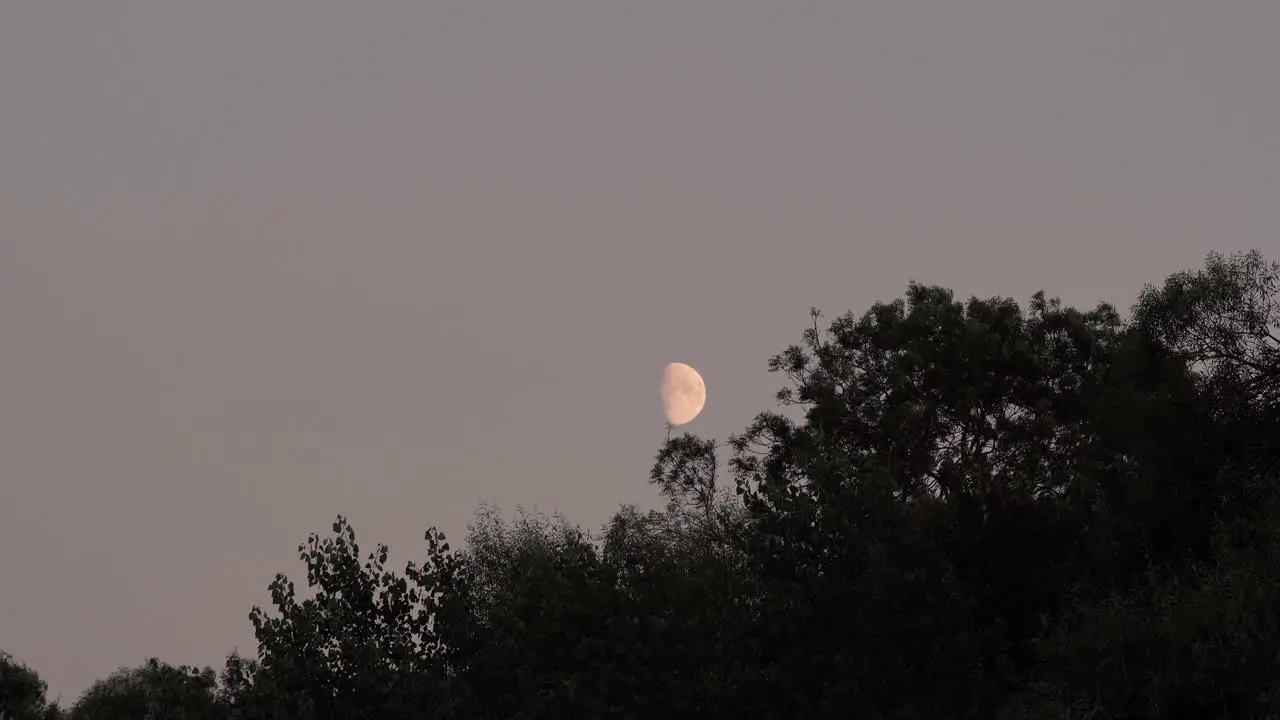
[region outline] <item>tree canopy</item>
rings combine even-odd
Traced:
[[[0,654],[0,720],[125,718],[329,720],[361,718],[808,718],[925,719],[1280,718],[1280,266],[1252,253],[1210,256],[1204,267],[1146,287],[1127,317],[1106,303],[1081,311],[1039,293],[1024,307],[1007,298],[957,300],[946,288],[911,283],[902,298],[827,320],[815,310],[797,342],[768,361],[783,383],[776,404],[725,441],[684,434],[660,447],[649,477],[668,503],[661,511],[622,507],[599,532],[531,513],[510,520],[482,507],[464,543],[453,549],[435,529],[425,532],[425,553],[400,572],[388,569],[385,545],[363,554],[346,519],[298,547],[308,583],[304,598],[283,573],[269,585],[271,607],[250,612],[259,647],[253,657],[230,656],[221,672],[150,661],[100,680],[67,711],[45,703],[43,683],[33,671]]]

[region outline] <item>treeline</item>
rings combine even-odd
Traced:
[[[231,656],[219,672],[152,661],[105,677],[67,709],[47,706],[39,676],[10,657],[0,657],[0,718],[267,720],[457,718],[860,718],[864,720],[1094,718],[1279,718],[1280,701],[1280,267],[1256,253],[1209,257],[1205,267],[1147,287],[1127,318],[1106,304],[1081,312],[1039,294],[1024,308],[1007,299],[957,301],[946,289],[911,284],[904,298],[823,323],[818,312],[798,342],[769,361],[784,382],[778,412],[765,412],[725,444],[685,434],[661,447],[650,477],[669,501],[664,512],[621,509],[597,535],[557,520],[525,515],[511,522],[482,510],[461,548],[428,530],[422,558],[399,573],[386,569],[386,547],[362,551],[344,518],[300,547],[307,589],[280,574],[270,586],[271,608],[250,613],[259,646],[254,657]]]

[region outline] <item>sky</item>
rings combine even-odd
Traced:
[[[1256,249],[1280,259],[1280,4],[1272,0],[969,0],[648,0],[219,0],[4,0],[0,15],[0,647],[37,670],[65,702],[114,669],[152,657],[218,667],[229,650],[256,651],[248,615],[277,571],[305,582],[296,547],[344,513],[364,545],[389,542],[396,565],[420,555],[427,526],[460,539],[479,502],[560,513],[595,529],[622,503],[661,506],[646,474],[666,432],[657,387],[666,362],[689,362],[706,378],[708,405],[689,431],[722,439],[771,406],[780,380],[766,371],[767,358],[799,338],[812,305],[832,315],[900,296],[910,280],[1025,301],[1038,289],[1088,307],[1104,299],[1127,309],[1144,283],[1202,264],[1206,252]]]

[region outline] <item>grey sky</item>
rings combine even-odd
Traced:
[[[764,361],[799,335],[811,304],[835,313],[899,295],[909,278],[1023,300],[1040,287],[1073,303],[1130,303],[1142,283],[1200,263],[1206,251],[1256,248],[1280,257],[1280,4],[1272,0],[670,1],[6,0],[0,4],[0,647],[34,666],[66,700],[116,667],[152,656],[215,666],[233,645],[254,650],[247,614],[277,570],[299,577],[295,546],[344,512],[365,542],[390,541],[398,564],[416,553],[429,524],[458,537],[480,499],[557,511],[594,528],[621,502],[657,505],[646,471],[665,431],[656,389],[666,361],[690,362],[707,378],[709,405],[689,430],[723,438],[770,404],[776,385]]]

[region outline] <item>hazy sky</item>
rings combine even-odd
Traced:
[[[620,502],[659,505],[646,473],[665,431],[657,386],[667,361],[690,362],[707,378],[709,404],[689,430],[720,438],[773,402],[766,359],[800,336],[811,304],[836,313],[900,295],[909,279],[1024,300],[1040,288],[1081,305],[1107,298],[1126,309],[1143,283],[1200,263],[1208,249],[1280,251],[1280,4],[1273,0],[936,0],[645,0],[371,0],[3,0],[0,4],[0,646],[37,669],[66,701],[115,668],[155,655],[174,663],[220,664],[230,648],[255,649],[247,614],[278,570],[305,582],[295,547],[344,512],[365,544],[390,542],[397,565],[417,554],[427,525],[460,536],[479,500],[565,512],[569,519],[596,528]]]

